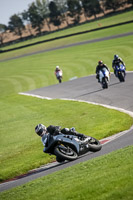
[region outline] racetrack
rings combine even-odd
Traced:
[[[71,99],[87,101],[92,102],[109,105],[128,110],[133,112],[133,72],[129,72],[131,73],[127,73],[125,82],[121,83],[119,81],[112,73],[111,78],[111,80],[109,84],[109,88],[103,90],[101,86],[97,81],[94,75],[81,78],[80,78],[66,82],[62,82],[64,83],[41,88],[39,89],[26,92],[23,94],[32,95],[30,96],[38,95],[43,98],[50,98],[55,99],[57,98],[62,99],[60,98],[67,99]]]
[[[111,75],[111,81],[109,84],[109,88],[103,90],[100,85],[97,81],[94,75],[80,78],[59,84],[54,85],[27,92],[20,94],[35,96],[39,98],[49,98],[56,99],[54,98],[65,99],[70,99],[96,103],[103,104],[110,106],[115,107],[123,111],[129,113],[133,118],[133,72],[129,72],[131,73],[127,73],[126,80],[124,83],[120,83],[117,78],[113,75]],[[133,126],[131,129],[109,138],[102,140],[103,147],[101,151],[94,153],[89,153],[72,162],[66,162],[62,164],[54,163],[49,165],[33,171],[26,175],[24,175],[20,178],[1,184],[0,185],[0,192],[22,184],[35,179],[39,177],[47,175],[51,173],[84,161],[91,159],[95,157],[100,156],[129,145],[133,145]]]

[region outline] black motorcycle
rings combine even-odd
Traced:
[[[44,149],[43,151],[46,153],[52,154],[56,156],[56,160],[59,162],[62,162],[66,160],[71,161],[77,159],[79,156],[84,154],[90,151],[93,152],[95,152],[101,150],[102,146],[98,140],[92,137],[86,137],[88,138],[87,142],[82,142],[84,141],[79,140],[77,136],[60,134],[55,136],[51,136],[50,133],[47,138],[47,144]]]

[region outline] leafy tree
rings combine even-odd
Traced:
[[[36,5],[38,13],[42,18],[45,22],[46,21],[48,27],[51,32],[50,24],[48,19],[50,11],[49,13],[49,11],[48,2],[45,0],[36,0]]]
[[[59,11],[60,9],[61,13],[67,11],[67,0],[53,0],[56,5],[58,8]]]
[[[127,0],[128,5],[129,4],[132,4],[133,7],[133,0]]]
[[[39,13],[37,7],[34,2],[29,6],[29,7],[28,11],[31,24],[34,29],[41,34],[41,31],[43,27],[44,23],[44,19],[43,18]]]
[[[84,12],[84,14],[87,21],[88,13],[87,15],[88,12],[89,4],[88,0],[81,0],[82,5]]]
[[[19,38],[22,38],[22,33],[25,28],[25,27],[22,20],[19,15],[15,14],[11,16],[10,19],[9,24],[8,22],[8,27],[10,31],[10,32],[14,32],[16,36],[17,35],[21,37]]]
[[[57,7],[61,14],[61,22],[62,24],[65,20],[66,22],[68,27],[69,25],[67,13],[67,0],[54,0],[55,3]]]
[[[67,4],[69,13],[68,16],[71,16],[69,17],[73,18],[73,20],[74,24],[75,24],[79,23],[80,19],[80,16],[82,12],[82,8],[80,2],[79,4],[79,0],[75,0],[71,1],[72,0],[67,0]]]
[[[54,24],[54,26],[58,26],[58,29],[61,23],[61,13],[58,9],[54,1],[51,1],[49,5],[50,15],[49,13],[50,21],[50,22]]]
[[[90,17],[94,15],[96,19],[96,14],[98,14],[102,12],[103,12],[100,5],[99,0],[82,0],[82,4],[84,9],[84,12],[86,17]]]
[[[106,10],[114,9],[112,10],[115,11],[123,4],[122,0],[107,0],[104,2],[104,6]]]
[[[23,22],[26,21],[27,27],[30,34],[31,35],[32,35],[31,26],[30,25],[30,21],[29,12],[25,10],[21,13]]]
[[[6,37],[6,33],[7,29],[8,29],[6,25],[2,24],[0,24],[0,47],[2,45],[4,40]]]

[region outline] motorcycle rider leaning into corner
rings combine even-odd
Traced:
[[[83,134],[77,132],[74,127],[73,127],[69,129],[70,128],[63,128],[62,130],[60,126],[55,126],[51,125],[47,127],[46,126],[42,124],[38,124],[35,128],[35,132],[41,137],[42,142],[45,148],[45,146],[48,146],[48,134],[55,136],[60,134],[73,135],[77,136],[80,141],[81,139],[81,143],[87,143],[89,139],[90,138],[88,138]]]
[[[125,64],[122,59],[122,57],[121,59],[118,55],[114,55],[114,58],[112,62],[112,68],[114,69],[114,73],[116,77],[117,76],[116,71],[116,66],[119,66],[120,64],[120,63],[125,66]]]
[[[96,67],[96,80],[97,78],[99,83],[100,82],[99,77],[99,71],[103,69],[104,68],[106,68],[109,72],[110,74],[110,71],[106,64],[102,63],[104,62],[100,60],[99,62],[98,60],[98,65]]]

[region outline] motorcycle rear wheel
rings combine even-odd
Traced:
[[[91,137],[91,140],[90,138],[88,145],[89,143],[89,150],[93,152],[96,152],[101,150],[102,146],[99,140],[95,139],[96,138]]]
[[[54,150],[54,154],[59,158],[65,160],[70,160],[70,161],[74,160],[78,158],[78,154],[70,147],[67,145],[64,146],[64,147],[60,145],[57,145]]]

